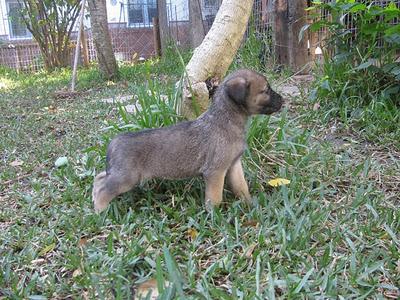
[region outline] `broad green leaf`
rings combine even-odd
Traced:
[[[355,70],[362,70],[366,69],[372,65],[373,65],[373,60],[368,60],[368,61],[361,64],[354,69]]]

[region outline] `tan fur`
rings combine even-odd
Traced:
[[[227,177],[228,175],[228,180],[233,193],[239,198],[243,198],[248,202],[252,201],[251,200],[251,195],[250,195],[248,186],[244,176],[244,173],[240,159],[238,159],[231,167],[228,172]]]

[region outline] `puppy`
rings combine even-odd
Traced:
[[[241,69],[228,76],[216,90],[210,108],[196,120],[179,123],[173,126],[120,134],[111,141],[108,147],[106,159],[107,164],[106,171],[99,174],[94,178],[93,197],[94,207],[97,212],[104,211],[113,198],[131,189],[141,181],[156,178],[180,179],[198,176],[203,176],[206,185],[205,198],[207,208],[219,205],[222,200],[224,181],[226,176],[234,194],[249,202],[251,198],[241,163],[241,157],[246,147],[246,123],[251,115],[260,114],[271,114],[278,111],[282,105],[282,97],[272,90],[265,77],[259,73],[245,69]]]

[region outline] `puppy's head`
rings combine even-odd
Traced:
[[[223,87],[228,97],[237,105],[243,108],[249,115],[260,114],[271,114],[280,110],[283,102],[282,97],[271,88],[264,76],[254,71],[244,69],[232,73],[224,82]]]

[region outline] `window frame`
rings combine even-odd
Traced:
[[[152,19],[150,19],[150,14],[148,9],[153,8],[157,10],[157,1],[153,0],[137,0],[139,1],[132,0],[128,0],[127,3],[127,12],[126,10],[128,22],[127,20],[127,26],[133,28],[152,28],[153,26]],[[143,19],[143,22],[131,22],[129,13],[131,4],[132,5],[140,5]]]
[[[24,22],[18,23],[22,25],[23,25],[25,29],[26,35],[17,35],[14,33],[13,26],[13,21],[14,20],[10,19],[10,12],[11,10],[10,5],[15,4],[19,6],[21,5],[15,0],[7,0],[5,1],[6,7],[7,19],[9,34],[9,39],[12,40],[28,40],[32,39],[32,35],[30,31],[28,29]]]

